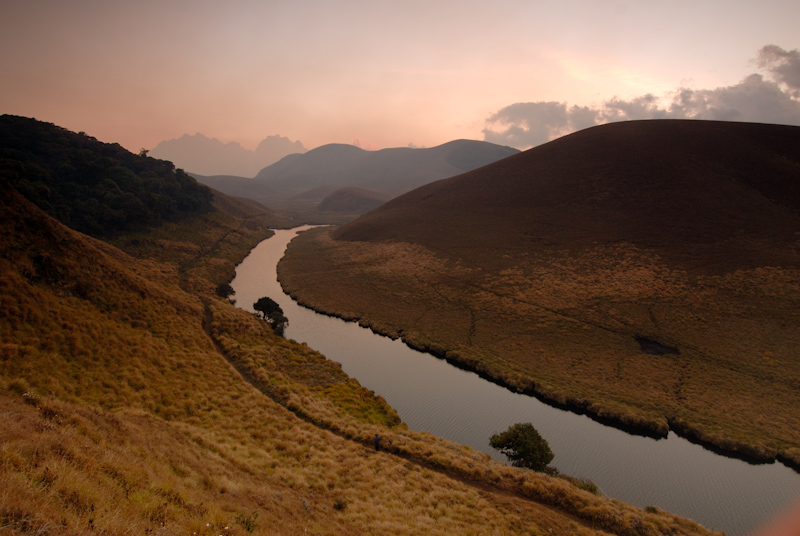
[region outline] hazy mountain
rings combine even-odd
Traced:
[[[337,190],[324,198],[317,207],[318,211],[340,212],[352,214],[362,214],[375,208],[387,201],[387,197],[372,191],[361,188],[351,187]]]
[[[219,175],[207,176],[194,173],[189,174],[200,183],[203,184],[232,196],[248,198],[263,203],[267,204],[277,198],[277,194],[268,184],[261,182],[254,182],[254,179],[239,176],[227,175]]]
[[[323,185],[337,187],[359,187],[383,194],[395,196],[430,182],[465,172],[515,154],[518,150],[485,142],[469,140],[456,140],[436,147],[424,149],[393,148],[376,151],[367,151],[351,145],[331,144],[319,147],[301,155],[293,155],[261,170],[255,177],[255,181],[263,181],[286,198]]]
[[[192,136],[185,134],[180,138],[162,141],[150,152],[150,156],[174,162],[177,167],[202,175],[230,175],[252,177],[262,168],[271,164],[290,154],[307,152],[301,141],[293,141],[279,135],[269,136],[262,140],[255,150],[247,150],[235,141],[225,144],[215,138],[210,138],[198,133]]]
[[[426,185],[387,203],[336,230],[299,235],[278,267],[283,286],[305,305],[367,323],[372,328],[434,352],[506,384],[613,422],[660,436],[672,430],[732,454],[765,461],[777,458],[800,468],[800,372],[797,350],[800,346],[800,317],[796,295],[800,284],[800,127],[724,122],[662,120],[609,124],[584,130],[468,173]]]

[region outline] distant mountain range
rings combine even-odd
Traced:
[[[463,173],[519,153],[517,149],[474,140],[456,140],[436,147],[423,149],[397,148],[367,151],[351,145],[337,144],[324,145],[302,154],[292,154],[263,169],[252,180],[242,177],[193,175],[198,181],[230,195],[251,198],[274,208],[293,207],[301,196],[305,205],[322,201],[327,195],[340,188],[353,187],[364,189],[386,198],[394,197],[431,182]]]
[[[290,154],[303,153],[307,150],[300,141],[292,141],[288,138],[277,135],[269,136],[262,140],[255,150],[247,150],[237,142],[223,143],[215,138],[209,138],[200,133],[193,135],[184,134],[181,138],[162,141],[148,153],[151,157],[172,161],[177,167],[193,173],[204,175],[218,175],[222,174],[251,177],[263,168]]]

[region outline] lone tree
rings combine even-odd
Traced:
[[[547,442],[530,423],[518,423],[511,426],[504,432],[490,436],[490,446],[498,450],[509,458],[514,466],[529,468],[536,471],[544,471],[549,463],[553,460],[554,456]]]
[[[277,334],[282,336],[285,328],[288,323],[288,319],[285,317],[281,308],[275,301],[268,297],[263,297],[253,304],[253,307],[258,314],[272,326],[273,331]]]

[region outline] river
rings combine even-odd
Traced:
[[[266,295],[279,303],[289,321],[285,336],[306,344],[342,365],[344,371],[386,399],[411,429],[428,432],[472,447],[500,459],[505,459],[488,445],[488,437],[518,422],[531,422],[548,442],[555,456],[552,464],[563,473],[595,481],[606,496],[641,507],[651,505],[694,520],[703,525],[734,536],[747,534],[800,494],[800,475],[780,463],[757,465],[715,454],[672,433],[660,440],[637,436],[597,423],[587,417],[548,406],[534,398],[512,392],[432,356],[409,348],[400,341],[379,336],[368,329],[300,307],[280,289],[275,268],[289,241],[306,226],[289,230],[277,230],[275,236],[260,243],[238,267],[232,284],[238,306],[252,312],[252,303]]]

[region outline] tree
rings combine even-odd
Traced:
[[[268,297],[263,297],[253,304],[253,307],[258,314],[271,325],[276,334],[283,335],[286,325],[288,325],[288,319],[285,317],[281,308],[275,301]]]
[[[530,423],[517,423],[508,428],[505,432],[491,436],[490,441],[490,446],[498,450],[509,458],[514,466],[529,468],[538,471],[544,471],[549,463],[553,460],[554,456],[547,442]]]

